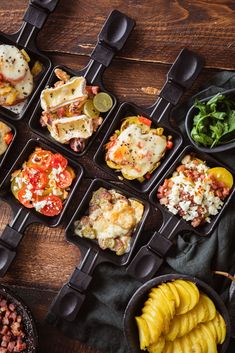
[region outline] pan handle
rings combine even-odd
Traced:
[[[50,323],[52,323],[59,318],[71,322],[75,320],[82,305],[85,299],[87,289],[92,279],[91,274],[96,266],[100,261],[99,252],[95,251],[91,249],[87,249],[80,266],[76,267],[69,280],[60,290],[56,297],[54,299],[51,305],[47,314],[46,320]]]
[[[126,42],[132,31],[135,25],[135,21],[129,17],[122,13],[117,10],[113,10],[108,17],[105,22],[101,31],[98,36],[98,41],[95,48],[91,54],[91,59],[86,69],[84,76],[92,83],[93,83],[97,76],[102,74],[105,69],[109,66],[113,58],[117,52],[121,50]]]
[[[145,282],[153,277],[159,269],[163,263],[166,255],[173,245],[173,241],[174,237],[181,232],[188,230],[187,225],[186,226],[182,220],[183,219],[179,219],[173,215],[169,215],[169,217],[166,217],[162,226],[159,231],[154,233],[147,245],[141,247],[127,268],[127,272],[132,276],[142,282]]]
[[[30,214],[29,212],[22,208],[20,208],[13,219],[9,225],[7,225],[0,236],[0,277],[4,276],[8,270],[16,255],[17,248],[23,237],[25,228],[31,223]]]
[[[13,38],[16,43],[24,47],[32,47],[33,50],[36,50],[35,40],[37,35],[39,31],[44,25],[50,13],[54,11],[59,1],[60,0],[30,0],[29,5],[24,15],[23,19],[24,23],[18,32],[12,35]]]
[[[157,123],[162,122],[168,123],[170,110],[178,103],[185,90],[192,86],[199,74],[202,69],[204,62],[203,58],[199,55],[191,51],[186,48],[184,48],[180,53],[171,67],[167,74],[167,79],[163,87],[155,104],[148,108],[150,117]]]

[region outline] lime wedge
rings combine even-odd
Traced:
[[[113,104],[113,103],[112,99],[110,95],[104,92],[99,92],[93,99],[93,103],[96,109],[101,112],[106,112],[112,108]]]
[[[83,107],[83,110],[84,114],[91,118],[94,118],[99,117],[100,113],[101,112],[97,110],[94,105],[92,99],[88,99],[90,100],[87,100]]]

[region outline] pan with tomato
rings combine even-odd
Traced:
[[[11,221],[4,230],[0,238],[0,252],[4,253],[3,267],[0,266],[0,276],[3,276],[6,272],[16,253],[16,249],[23,236],[25,230],[28,225],[34,223],[42,223],[50,227],[57,227],[65,217],[65,214],[73,198],[74,193],[78,190],[80,181],[83,173],[83,169],[80,164],[64,156],[44,143],[39,139],[31,139],[26,145],[13,165],[0,186],[0,196],[4,200],[11,206],[13,213],[13,217]]]
[[[172,66],[167,75],[167,79],[156,101],[151,107],[143,108],[131,103],[126,102],[121,105],[113,118],[113,121],[107,132],[94,157],[95,162],[103,169],[114,177],[122,181],[139,192],[147,193],[163,170],[176,158],[183,144],[183,139],[179,130],[171,124],[171,118],[175,118],[172,113],[172,108],[176,105],[186,89],[190,87],[198,75],[202,67],[202,60],[198,55],[186,49],[183,49]]]

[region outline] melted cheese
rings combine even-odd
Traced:
[[[151,130],[147,133],[143,134],[140,127],[135,124],[131,124],[119,135],[115,144],[108,150],[107,155],[108,159],[120,166],[120,171],[125,175],[133,179],[138,178],[144,176],[147,172],[151,171],[155,164],[160,161],[164,154],[166,149],[166,138],[164,135],[160,136],[153,133],[153,130]]]
[[[54,120],[53,121],[50,130],[51,135],[53,138],[61,143],[65,143],[72,139],[73,138],[88,138],[92,135],[93,131],[93,128],[92,119],[91,119],[85,115],[80,115],[82,116],[78,116],[69,118],[62,118]]]
[[[62,85],[52,88],[47,88],[42,91],[41,96],[41,106],[44,111],[54,111],[63,106],[72,103],[76,101],[83,100],[87,98],[86,85],[86,81],[84,77],[72,77],[69,81]]]
[[[31,93],[33,89],[33,77],[29,69],[28,69],[26,74],[24,78],[19,82],[15,84],[15,89],[17,90],[18,94],[17,99],[22,100],[28,97]]]
[[[8,45],[0,45],[0,71],[6,81],[13,82],[11,83],[17,82],[23,79],[26,74],[27,70],[29,70],[29,68],[28,64],[20,50],[14,46]]]

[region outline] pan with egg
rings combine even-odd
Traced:
[[[92,280],[92,274],[97,265],[103,262],[109,262],[119,266],[126,266],[130,261],[139,241],[150,210],[149,203],[140,197],[120,187],[113,183],[100,179],[93,180],[66,229],[66,237],[68,241],[73,243],[78,246],[81,252],[81,260],[79,265],[75,269],[68,282],[64,285],[51,305],[48,315],[48,320],[53,320],[53,317],[59,317],[69,321],[74,321],[81,307],[89,285]],[[159,210],[156,210],[155,215],[160,216]]]
[[[49,73],[52,65],[50,59],[46,56],[37,48],[36,39],[39,32],[43,26],[48,16],[55,8],[59,0],[50,0],[45,3],[37,0],[31,0],[23,18],[23,23],[20,29],[15,34],[6,34],[0,31],[0,111],[3,116],[15,120],[21,119],[26,115]]]
[[[94,157],[95,163],[114,177],[117,178],[136,190],[142,192],[147,192],[163,170],[179,151],[183,143],[183,139],[179,131],[170,124],[170,113],[172,108],[177,104],[185,89],[191,86],[198,75],[202,68],[203,62],[202,58],[187,49],[183,49],[172,66],[167,75],[167,80],[161,91],[155,104],[148,108],[144,109],[137,106],[135,104],[126,102],[121,105],[115,116],[111,125]]]
[[[152,237],[148,243],[140,249],[127,269],[130,274],[143,282],[152,278],[156,273],[162,264],[167,253],[173,245],[174,238],[179,234],[194,233],[201,237],[209,236],[214,230],[225,211],[229,207],[231,199],[234,197],[235,189],[234,183],[235,172],[225,165],[208,154],[200,152],[193,147],[188,145],[184,149],[161,178],[156,184],[150,194],[150,201],[161,211],[163,218],[162,226]]]
[[[16,255],[17,248],[24,235],[24,232],[28,225],[34,223],[41,223],[51,227],[55,227],[59,225],[65,217],[68,207],[73,199],[73,195],[78,191],[83,172],[83,168],[77,162],[65,157],[39,139],[31,139],[27,143],[17,159],[0,185],[0,195],[2,200],[9,204],[12,210],[12,218],[1,234],[0,239],[0,277],[4,276]]]
[[[75,71],[61,65],[55,68],[50,76],[46,86],[41,94],[40,100],[30,120],[30,126],[33,131],[75,157],[83,155],[97,138],[97,135],[114,110],[117,103],[115,96],[107,91],[104,86],[102,80],[105,69],[110,65],[113,58],[116,53],[121,50],[136,24],[133,20],[117,10],[113,10],[107,19],[98,37],[98,42],[91,55],[91,59],[86,67],[80,71]]]

